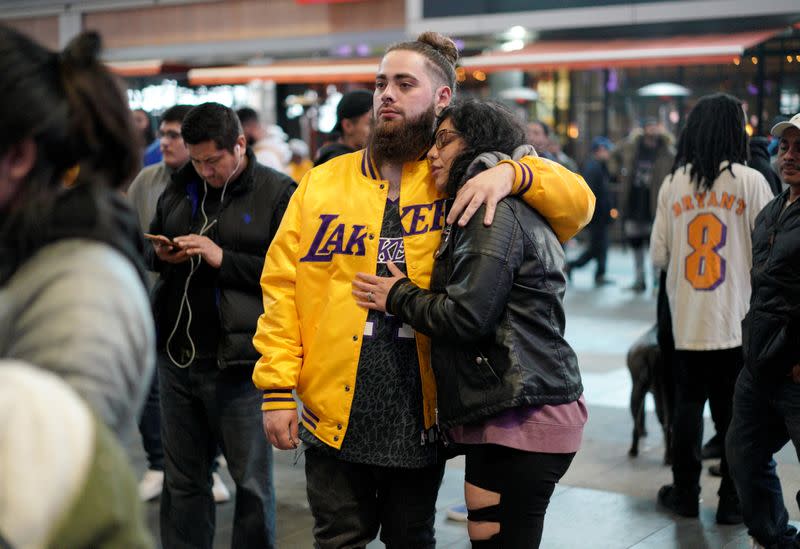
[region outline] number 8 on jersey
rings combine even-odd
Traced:
[[[723,222],[715,215],[711,213],[700,213],[687,226],[688,243],[694,250],[685,258],[685,277],[696,291],[710,291],[715,289],[725,280],[726,260],[717,253],[726,245],[727,228]]]

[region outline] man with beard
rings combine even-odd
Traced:
[[[435,403],[436,390],[429,362],[429,339],[387,315],[358,307],[350,286],[356,272],[388,274],[387,262],[392,261],[420,286],[428,288],[434,257],[445,223],[445,199],[434,187],[424,154],[431,145],[436,114],[450,102],[455,85],[456,47],[449,38],[426,32],[415,41],[390,46],[379,67],[373,101],[374,129],[365,150],[337,157],[309,171],[293,197],[280,228],[268,252],[261,280],[265,310],[259,321],[253,344],[261,354],[252,378],[264,392],[262,408],[265,434],[276,448],[289,449],[305,443],[307,489],[317,547],[364,547],[380,532],[387,547],[434,547],[435,500],[445,467],[436,452]],[[472,181],[466,193],[458,196],[447,219],[464,224],[485,201],[489,223],[498,200],[513,191],[545,215],[562,240],[569,238],[591,217],[595,199],[581,177],[552,162],[528,157],[519,162],[508,161]],[[294,390],[303,404],[299,425]]]

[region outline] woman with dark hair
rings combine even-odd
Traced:
[[[0,357],[23,360],[63,377],[122,441],[133,430],[152,373],[154,358],[154,331],[145,280],[143,246],[136,217],[120,192],[136,173],[139,165],[138,142],[124,92],[99,59],[100,39],[96,33],[79,34],[61,53],[48,51],[16,31],[0,26],[0,118],[3,122],[0,144]]]
[[[741,322],[747,311],[751,291],[749,273],[752,262],[752,232],[757,214],[772,199],[772,192],[762,174],[745,165],[748,149],[744,114],[741,101],[727,94],[715,94],[701,98],[690,113],[677,145],[677,154],[672,170],[660,188],[650,250],[654,265],[667,273],[665,284],[674,336],[675,409],[673,419],[673,484],[663,486],[658,493],[658,502],[680,516],[698,517],[699,509],[703,412],[706,398],[712,408],[719,436],[724,440],[731,417],[734,385],[743,363]],[[738,497],[728,472],[726,457],[723,452],[720,468],[722,474],[716,518],[719,524],[737,524],[743,522]]]
[[[564,338],[565,257],[557,237],[542,216],[514,197],[499,202],[492,226],[484,226],[478,214],[464,227],[448,226],[443,233],[431,279],[431,290],[420,289],[390,263],[393,279],[360,274],[354,284],[355,299],[366,308],[386,311],[432,339],[431,357],[437,383],[439,424],[445,437],[466,455],[465,493],[468,512],[468,528],[473,547],[531,548],[540,544],[545,512],[555,485],[567,470],[579,446],[587,415],[582,396],[583,391],[576,355]],[[468,101],[446,108],[439,117],[434,146],[427,152],[434,184],[452,197],[464,181],[485,168],[535,152],[526,143],[525,129],[509,110],[496,103]]]

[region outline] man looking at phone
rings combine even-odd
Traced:
[[[181,130],[191,161],[177,171],[159,200],[149,232],[173,240],[173,245],[155,239],[149,255],[151,268],[161,274],[153,294],[159,349],[158,372],[161,392],[165,479],[161,503],[161,534],[163,547],[212,548],[214,529],[214,502],[211,490],[211,468],[218,444],[223,451],[237,490],[231,547],[274,547],[275,509],[271,449],[261,433],[259,404],[262,397],[249,380],[258,355],[250,341],[263,308],[259,280],[265,254],[296,185],[289,177],[259,164],[247,144],[235,111],[216,103],[206,103],[193,108],[184,119]]]

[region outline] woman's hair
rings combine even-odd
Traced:
[[[516,148],[527,143],[526,131],[522,120],[504,105],[491,101],[481,101],[470,99],[447,106],[438,117],[437,128],[445,119],[450,119],[453,126],[464,142],[465,148],[454,160],[449,172],[447,191],[453,197],[463,183],[468,167],[477,156],[485,152],[499,152],[511,156]]]
[[[419,35],[416,40],[394,44],[387,49],[386,53],[399,50],[413,51],[425,57],[432,74],[441,85],[447,85],[454,93],[456,89],[456,74],[455,67],[459,57],[458,48],[450,38],[436,32],[428,31]]]
[[[0,134],[0,156],[5,155],[13,146],[31,138],[36,146],[35,163],[14,198],[14,208],[0,215],[0,243],[19,252],[39,239],[63,184],[64,174],[77,165],[79,169],[77,184],[102,186],[114,189],[124,189],[140,168],[139,137],[133,123],[126,96],[118,81],[99,60],[101,45],[99,34],[92,32],[82,33],[72,40],[61,53],[50,51],[16,31],[0,25],[0,119],[4,122]]]
[[[748,158],[748,147],[744,113],[741,101],[737,98],[727,94],[719,93],[702,97],[689,114],[686,125],[681,132],[677,145],[677,152],[671,173],[691,163],[690,177],[700,190],[709,190],[721,171],[720,164],[725,161],[745,164]],[[730,165],[725,169],[732,170]]]

